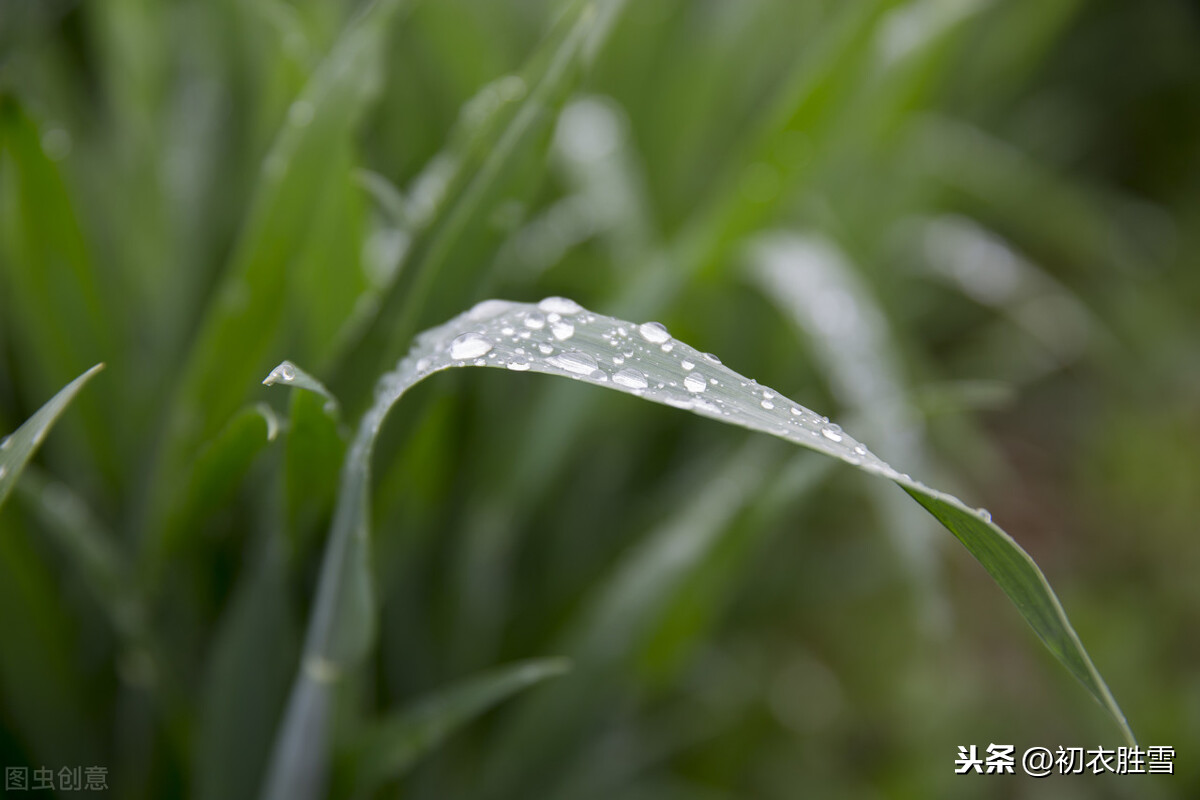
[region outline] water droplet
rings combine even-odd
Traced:
[[[530,362],[524,358],[515,358],[506,364],[507,369],[514,371],[528,371],[531,367]]]
[[[835,442],[840,442],[843,438],[840,426],[832,423],[822,425],[821,434],[826,438]]]
[[[868,451],[866,447],[860,443],[854,446],[853,450],[856,454],[861,455],[866,455]]]
[[[684,387],[689,391],[695,393],[700,393],[705,391],[707,385],[704,377],[697,373],[691,373],[684,379]]]
[[[578,313],[583,310],[581,306],[572,300],[562,297],[552,296],[545,298],[538,303],[538,307],[543,311],[550,313],[556,313],[562,315],[570,315]]]
[[[530,312],[523,321],[524,325],[531,329],[540,330],[545,327],[546,321],[545,316],[538,312]]]
[[[717,364],[721,364],[720,359],[715,355],[711,353],[704,353],[704,358],[705,358],[712,363]]]
[[[673,342],[668,342],[661,345],[662,352],[667,353],[671,352],[673,350],[674,344]]]
[[[469,332],[454,339],[450,347],[450,355],[453,360],[465,360],[477,358],[489,352],[493,346],[491,342],[479,333]]]
[[[614,365],[622,365],[625,361],[625,357],[622,355],[616,355],[612,357],[612,361]]]
[[[983,519],[990,522],[992,520],[992,516],[990,512],[985,508],[979,507],[976,511]]]
[[[775,395],[772,391],[764,390],[762,394],[763,398],[767,400],[771,400],[775,398]]]
[[[508,301],[494,299],[490,299],[479,302],[467,312],[467,317],[474,321],[481,321],[490,319],[509,310],[513,304]]]
[[[286,363],[280,366],[280,377],[284,382],[289,382],[295,379],[296,373],[295,368],[291,363]]]
[[[613,382],[631,389],[647,389],[648,383],[643,373],[635,369],[627,368],[619,371],[613,375]]]
[[[551,325],[551,331],[556,340],[563,341],[570,338],[575,333],[575,329],[572,324],[565,322],[556,322]]]
[[[670,395],[666,395],[661,397],[662,402],[673,407],[686,410],[691,410],[694,406],[693,400],[686,398],[681,398]]]
[[[569,372],[580,375],[589,375],[597,370],[598,366],[594,358],[587,354],[577,351],[570,351],[546,360],[552,364]]]
[[[795,416],[800,416],[803,414],[798,407],[794,406],[790,408],[790,413]]]
[[[686,359],[681,361],[681,365],[684,370],[687,371],[694,369],[694,363]]]
[[[774,404],[768,400],[763,400],[760,404],[762,408],[769,410],[775,408]]]
[[[543,355],[548,355],[553,352],[553,347],[550,345],[545,343],[541,343],[537,345],[539,350]]]
[[[655,322],[649,322],[641,324],[638,329],[641,336],[647,341],[656,344],[661,344],[666,342],[670,339],[670,335],[666,328],[661,323]]]

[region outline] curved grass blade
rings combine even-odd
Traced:
[[[28,462],[60,415],[84,385],[98,372],[104,368],[104,364],[97,364],[86,371],[63,388],[12,434],[0,442],[0,506],[4,502]]]
[[[718,359],[676,340],[658,323],[637,324],[589,312],[570,300],[552,297],[535,304],[487,300],[443,325],[420,334],[412,351],[378,383],[376,402],[365,418],[343,475],[343,493],[329,547],[338,557],[323,576],[313,630],[319,641],[332,640],[330,613],[346,588],[324,578],[341,575],[346,553],[365,548],[365,478],[370,445],[388,410],[412,385],[436,372],[453,367],[476,366],[545,373],[580,380],[782,438],[840,460],[870,474],[890,479],[911,495],[961,541],[993,577],[1048,648],[1106,709],[1129,742],[1136,741],[1117,703],[1085,651],[1046,578],[1026,552],[983,511],[970,508],[954,497],[937,491],[896,470],[828,419],[721,365]],[[361,622],[341,614],[337,618],[356,628]]]
[[[359,798],[372,796],[384,783],[401,777],[422,757],[437,747],[454,732],[512,695],[548,679],[562,675],[570,669],[567,660],[555,658],[526,661],[501,667],[437,692],[414,705],[382,719],[363,734],[348,757],[342,785],[333,796]]]
[[[268,798],[315,798],[324,794],[329,754],[326,738],[335,687],[346,671],[364,659],[374,638],[376,619],[367,525],[370,458],[378,432],[391,402],[378,402],[363,419],[343,465],[335,514],[319,577],[317,596],[305,639],[300,666],[274,746],[262,796]],[[320,392],[307,383],[320,384],[289,362],[284,362],[263,381],[269,385],[278,382],[286,384],[299,380],[298,387]]]

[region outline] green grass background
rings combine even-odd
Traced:
[[[664,321],[675,336],[842,423],[898,468],[985,507],[1041,564],[1143,744],[1174,745],[1177,775],[1034,780],[952,775],[958,745],[1118,746],[1119,734],[1098,706],[1043,649],[983,570],[929,519],[898,509],[894,489],[773,440],[610,393],[539,376],[468,370],[428,380],[397,405],[376,448],[370,504],[378,643],[338,690],[331,793],[347,794],[378,741],[394,759],[403,739],[415,754],[386,773],[377,796],[478,798],[1189,797],[1200,793],[1200,545],[1200,269],[1200,15],[1190,3],[758,0],[743,2],[379,2],[2,1],[0,5],[0,430],[11,431],[94,362],[108,365],[78,396],[0,511],[0,766],[107,765],[112,797],[256,797],[299,659],[346,444],[379,375],[407,350],[412,335],[485,299],[564,295],[605,314]],[[805,324],[755,270],[764,236],[800,235],[858,292],[826,298],[833,325]],[[332,416],[312,394],[263,389],[258,382],[285,357],[324,381],[341,403]],[[879,335],[863,349],[836,322],[870,318]],[[560,656],[538,671],[480,680],[513,661]],[[929,539],[933,569],[917,572],[902,547]],[[431,732],[457,710],[468,724],[445,738]],[[408,720],[391,740],[379,721]]]

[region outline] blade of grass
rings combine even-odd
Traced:
[[[261,359],[278,334],[288,297],[289,269],[327,186],[341,162],[325,155],[344,145],[375,92],[383,51],[384,34],[404,0],[381,0],[374,2],[348,26],[295,101],[264,162],[255,200],[228,268],[186,362],[173,412],[163,480],[173,480],[179,464],[193,452],[197,444],[211,438],[242,401],[250,377],[262,369]]]
[[[74,201],[62,166],[47,155],[42,146],[42,132],[14,97],[0,92],[0,310],[11,333],[25,344],[13,353],[26,378],[17,385],[35,393],[49,392],[66,383],[90,364],[109,359],[119,350],[123,319],[115,318],[105,303],[103,275],[98,273],[91,247],[79,225]],[[65,441],[86,441],[87,447],[74,447],[70,466],[97,469],[111,487],[122,479],[119,431],[124,423],[122,415],[107,412],[108,391],[80,399],[81,425],[67,425]],[[120,375],[124,369],[118,361],[112,366]]]
[[[279,423],[274,411],[262,403],[246,408],[232,418],[221,432],[196,455],[155,527],[160,533],[153,543],[161,549],[151,561],[158,566],[188,541],[193,533],[201,528],[215,510],[224,507],[237,489],[258,455],[277,435]]]
[[[343,463],[337,503],[318,582],[317,595],[305,639],[299,672],[295,678],[285,716],[280,725],[262,792],[265,798],[316,798],[324,793],[330,749],[326,741],[334,689],[347,671],[359,663],[368,652],[375,633],[377,615],[370,564],[368,531],[370,458],[382,421],[391,404],[383,394],[363,419]],[[287,361],[273,370],[264,384],[300,382],[298,386],[313,392],[313,378]]]
[[[340,380],[349,382],[354,374],[376,374],[378,365],[395,361],[420,326],[447,312],[434,307],[430,292],[442,268],[456,268],[455,277],[440,276],[443,281],[468,283],[471,279],[447,259],[516,152],[531,139],[539,121],[546,122],[546,109],[565,101],[566,89],[578,66],[593,55],[624,5],[624,0],[571,3],[539,52],[533,57],[520,78],[498,82],[495,97],[474,112],[481,114],[481,122],[467,127],[460,144],[433,161],[438,166],[439,202],[433,211],[421,212],[430,233],[416,241],[408,259],[409,263],[383,297],[373,318],[366,324],[355,345],[354,356],[340,364]],[[369,360],[375,369],[364,369],[360,357]],[[522,98],[515,108],[507,101]],[[501,92],[500,86],[513,87]]]
[[[437,692],[411,706],[380,719],[364,732],[346,756],[334,796],[360,798],[372,796],[386,783],[402,777],[418,760],[437,747],[454,732],[512,695],[544,681],[564,674],[570,669],[565,659],[538,659],[504,666]]]
[[[13,433],[0,442],[0,506],[4,502],[28,462],[58,418],[86,383],[103,368],[104,364],[96,364],[64,387]]]
[[[663,327],[650,322],[641,325],[589,312],[570,300],[549,297],[537,305],[490,300],[423,334],[395,371],[380,378],[375,404],[365,417],[343,473],[343,488],[317,602],[309,639],[317,646],[310,656],[339,655],[334,634],[350,638],[357,647],[340,655],[361,655],[368,643],[366,621],[353,615],[355,606],[371,614],[364,562],[357,575],[344,566],[366,550],[366,480],[370,448],[388,410],[412,385],[436,372],[454,367],[477,366],[537,372],[581,380],[777,437],[817,451],[897,484],[934,515],[982,564],[1048,648],[1106,710],[1129,742],[1136,741],[1117,703],[1085,651],[1046,578],[1028,554],[983,511],[970,508],[954,497],[937,491],[894,469],[828,419],[721,365],[717,359],[672,338]],[[358,577],[363,584],[347,588],[340,582],[347,577]],[[343,601],[348,592],[358,603]],[[303,669],[300,680],[314,670]]]
[[[287,681],[300,645],[300,633],[290,605],[284,559],[279,539],[271,537],[254,567],[246,570],[220,626],[208,665],[195,748],[196,762],[205,766],[195,773],[195,795],[202,800],[231,800],[254,797],[271,746],[273,730],[285,704]]]

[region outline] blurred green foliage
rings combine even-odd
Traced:
[[[488,798],[959,797],[1187,797],[1199,794],[1200,630],[1200,379],[1200,14],[1191,3],[771,0],[650,2],[222,0],[211,2],[0,0],[0,430],[11,431],[94,362],[108,365],[75,400],[0,513],[0,766],[107,765],[113,797],[252,797],[260,792],[299,658],[347,439],[380,372],[406,351],[412,335],[490,296],[529,300],[556,293],[615,316],[663,320],[678,337],[844,423],[896,466],[986,506],[1042,565],[1143,743],[1177,748],[1175,777],[956,778],[957,745],[1116,746],[1118,736],[1100,710],[1045,653],[975,561],[858,475],[759,436],[561,381],[480,371],[443,375],[415,389],[394,411],[376,448],[370,508],[379,644],[339,691],[331,723],[335,789],[355,785],[355,762],[394,763],[379,796]],[[806,315],[761,278],[763,244],[785,237],[842,282]],[[325,381],[342,405],[331,411],[309,393],[267,393],[257,382],[286,357]],[[566,655],[570,673],[505,671],[504,663]],[[704,543],[672,570],[654,559],[672,539]]]

